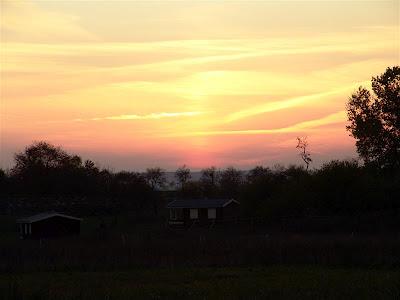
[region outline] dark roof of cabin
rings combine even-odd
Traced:
[[[177,199],[169,203],[168,202],[167,208],[217,208],[224,207],[228,205],[233,202],[238,204],[240,203],[232,199],[210,199],[206,198],[204,199]]]
[[[29,217],[17,219],[17,223],[32,223],[40,221],[46,219],[58,216],[59,217],[61,217],[79,221],[83,220],[80,218],[75,217],[71,216],[56,212],[52,211],[54,212],[46,212],[34,215]]]

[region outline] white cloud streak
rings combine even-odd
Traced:
[[[241,130],[216,130],[202,131],[189,133],[185,136],[208,136],[231,135],[261,135],[270,134],[287,133],[300,132],[305,130],[309,131],[319,128],[317,127],[344,122],[346,119],[346,111],[341,111],[328,115],[322,118],[301,122],[291,126],[281,128],[271,129],[263,129]]]
[[[128,114],[113,116],[99,117],[87,119],[74,119],[73,121],[77,122],[90,121],[105,121],[109,120],[113,121],[134,120],[155,120],[167,118],[189,117],[193,117],[201,115],[206,113],[208,112],[196,111],[190,111],[186,112],[164,112],[145,114],[147,115]]]
[[[253,107],[240,111],[235,112],[227,116],[225,120],[227,123],[236,121],[245,118],[260,114],[267,113],[290,108],[313,103],[320,101],[330,96],[336,95],[353,90],[356,86],[365,85],[369,83],[368,81],[365,81],[345,87],[322,93],[320,93],[291,98],[286,100],[265,103],[265,104]]]

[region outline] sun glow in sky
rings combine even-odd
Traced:
[[[44,140],[96,161],[103,166],[117,169],[140,170],[154,165],[173,170],[184,163],[194,169],[214,165],[221,167],[230,165],[246,169],[256,165],[300,163],[296,146],[296,136],[307,136],[315,167],[327,160],[356,157],[354,141],[345,130],[346,120],[345,104],[349,96],[361,85],[369,86],[370,77],[383,73],[387,67],[399,64],[400,21],[398,1],[94,1],[35,1],[1,0],[1,64],[0,167],[11,167],[14,153],[34,141]]]

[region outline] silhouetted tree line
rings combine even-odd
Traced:
[[[243,216],[251,217],[333,215],[352,215],[377,211],[389,211],[395,214],[400,213],[400,173],[362,165],[356,160],[334,161],[324,164],[321,168],[310,171],[301,166],[277,166],[273,168],[258,166],[248,171],[243,171],[230,167],[222,170],[212,167],[201,170],[201,179],[197,181],[190,180],[192,171],[184,165],[174,173],[178,181],[177,194],[172,196],[196,198],[213,197],[238,199],[242,203]],[[0,171],[1,195],[28,195],[38,199],[42,197],[63,196],[64,201],[76,201],[76,197],[88,200],[94,211],[106,197],[112,212],[124,212],[128,210],[140,211],[146,209],[152,211],[155,216],[159,214],[160,202],[160,191],[165,187],[166,179],[164,170],[157,168],[148,169],[145,173],[131,172],[115,172],[100,168],[90,160],[83,162],[79,156],[69,154],[60,148],[40,141],[28,147],[22,152],[15,155],[15,166],[8,172]],[[39,206],[41,205],[40,200],[32,200]]]
[[[234,198],[240,200],[244,216],[255,217],[298,215],[299,216],[322,215],[352,215],[380,211],[384,211],[399,215],[400,207],[400,67],[396,66],[387,69],[385,73],[372,79],[373,94],[362,87],[350,97],[347,106],[350,125],[346,128],[356,140],[357,150],[363,162],[353,160],[328,162],[318,169],[309,170],[309,165],[312,161],[306,138],[298,138],[298,150],[307,167],[295,166],[271,168],[260,166],[244,172],[231,167],[221,170],[211,167],[202,170],[200,180],[193,181],[190,169],[185,165],[176,170],[175,177],[178,183],[176,195],[171,196],[198,198],[209,197]],[[3,199],[12,199],[3,196],[9,195],[54,196],[64,196],[64,203],[80,197],[91,200],[87,203],[95,210],[104,199],[113,212],[132,210],[139,212],[145,209],[152,211],[153,215],[158,216],[162,198],[160,191],[165,189],[167,183],[165,171],[160,168],[148,168],[145,173],[121,171],[116,173],[100,167],[90,160],[83,161],[81,157],[69,154],[59,147],[43,142],[37,142],[28,147],[22,152],[15,154],[15,166],[8,173],[0,169],[0,194]]]
[[[258,166],[246,172],[238,170],[232,167],[219,171],[214,168],[203,169],[201,180],[197,182],[189,181],[180,189],[180,197],[211,197],[234,198],[240,201],[244,216],[251,217],[338,215],[353,215],[381,211],[391,212],[395,214],[400,214],[400,172],[384,172],[362,165],[356,160],[350,160],[340,161],[336,160],[325,164],[320,168],[309,172],[303,166],[291,166],[287,167],[279,166],[272,168]]]
[[[0,170],[0,187],[2,196],[30,196],[38,207],[46,203],[41,203],[41,199],[56,199],[61,196],[66,205],[72,204],[91,206],[95,210],[100,204],[104,206],[107,198],[107,207],[122,211],[126,209],[133,209],[140,210],[153,197],[151,188],[143,175],[136,172],[113,172],[107,169],[101,169],[92,161],[88,160],[84,161],[78,155],[70,155],[62,149],[45,142],[37,142],[28,147],[22,152],[15,154],[15,166],[8,172]],[[77,198],[82,203],[75,203]]]

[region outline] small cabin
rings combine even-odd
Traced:
[[[237,220],[239,216],[239,202],[233,199],[210,199],[178,199],[171,202],[167,205],[167,209],[169,209],[169,225],[188,226],[195,224],[201,224],[205,225],[210,224],[227,222]]]
[[[22,218],[17,220],[17,225],[20,235],[21,239],[32,238],[51,238],[75,235],[79,235],[80,231],[80,227],[82,219],[75,217],[55,212],[48,212],[34,215],[26,218]]]

